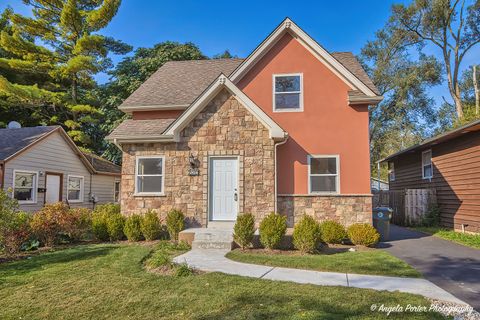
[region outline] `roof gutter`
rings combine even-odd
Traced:
[[[139,111],[156,111],[177,110],[183,110],[187,109],[189,105],[187,104],[174,104],[170,105],[151,105],[131,106],[127,105],[123,106],[120,106],[117,108],[125,113],[129,113]]]
[[[384,97],[382,96],[375,96],[371,97],[367,96],[369,97],[349,97],[348,100],[349,104],[364,104],[375,105],[379,103],[383,100]]]

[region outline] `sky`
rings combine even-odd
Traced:
[[[393,3],[408,2],[407,0],[357,0],[277,1],[245,0],[240,2],[211,0],[205,1],[193,1],[123,0],[118,13],[107,27],[101,33],[123,41],[135,47],[150,47],[157,43],[168,40],[180,42],[192,42],[199,46],[203,53],[210,56],[220,53],[227,49],[234,55],[245,58],[286,16],[290,18],[325,48],[330,51],[350,51],[358,55],[362,47],[368,40],[372,40],[376,31],[384,25],[390,15],[390,8]],[[1,0],[0,11],[10,5],[16,12],[28,15],[30,10],[19,0]],[[431,93],[437,102],[441,102],[444,95],[449,101],[449,95],[445,84],[432,89]],[[464,68],[480,58],[480,46],[466,57],[464,63]],[[101,83],[108,81],[108,75],[100,74],[96,79]],[[113,56],[114,63],[122,58]]]

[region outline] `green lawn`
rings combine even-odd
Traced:
[[[471,234],[458,232],[439,227],[414,227],[412,229],[430,234],[448,240],[455,242],[462,245],[468,246],[473,248],[480,249],[480,234]]]
[[[421,277],[420,273],[403,261],[382,250],[377,249],[375,250],[348,252],[344,252],[332,254],[315,254],[311,255],[289,254],[280,254],[270,253],[263,251],[250,251],[235,250],[228,253],[227,257],[235,261],[280,267],[307,269],[321,271],[340,272],[362,274],[385,275],[389,276],[410,277]]]
[[[403,305],[430,305],[423,297],[404,293],[381,292],[372,290],[336,287],[324,287],[246,278],[213,273],[178,278],[146,272],[142,264],[152,250],[148,246],[104,244],[100,245],[87,245],[39,255],[30,259],[0,265],[0,319],[188,319],[316,319],[320,318],[337,319],[384,319],[386,314],[369,311],[371,304],[390,306]],[[414,319],[443,319],[439,314],[408,314]],[[390,318],[404,318],[406,314],[392,314]]]

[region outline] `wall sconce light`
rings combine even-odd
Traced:
[[[188,159],[189,161],[190,167],[188,170],[188,175],[193,176],[198,176],[199,174],[199,165],[200,163],[197,157],[195,157],[191,152]]]

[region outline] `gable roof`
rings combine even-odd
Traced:
[[[12,129],[8,128],[0,129],[0,160],[6,160],[10,158],[30,145],[38,141],[46,136],[50,134],[58,128],[58,126],[38,126],[36,127],[32,127],[18,128]]]
[[[431,138],[427,139],[420,143],[404,149],[378,161],[379,163],[387,161],[407,153],[412,153],[432,146],[461,136],[467,134],[471,132],[480,131],[480,120],[476,120],[460,127],[446,132],[435,136]]]
[[[229,74],[244,60],[241,59],[213,59],[207,60],[171,61],[165,63],[120,105],[119,109],[127,113],[133,111],[140,109],[144,110],[150,106],[157,110],[159,106],[164,106],[164,108],[181,110],[186,108],[207,88],[210,83],[222,73]]]
[[[83,154],[86,158],[91,164],[97,173],[102,174],[111,174],[120,175],[121,173],[121,166],[115,164],[101,157],[91,153],[83,152]]]
[[[223,74],[221,74],[212,83],[192,104],[164,133],[164,135],[173,136],[175,141],[179,141],[179,134],[186,126],[189,122],[193,120],[208,103],[223,89],[227,89],[230,93],[234,95],[237,100],[268,129],[270,134],[270,138],[275,139],[283,139],[286,137],[287,133],[277,124],[259,107],[231,81]]]
[[[378,97],[378,90],[373,86],[371,87],[362,81],[363,76],[361,75],[357,65],[358,61],[349,56],[340,54],[336,57],[342,59],[344,63],[340,62],[299,27],[290,19],[286,18],[231,74],[229,78],[236,84],[269,50],[285,33],[289,33],[307,49],[354,90],[358,90],[368,97]],[[356,73],[350,70],[349,67],[356,69]]]
[[[352,52],[332,52],[331,55],[338,61],[354,75],[369,88],[376,94],[379,95],[378,89],[368,75],[358,60]],[[359,90],[355,91],[363,92]]]
[[[125,142],[132,141],[136,141],[140,140],[143,141],[163,139],[164,138],[163,134],[166,129],[176,120],[174,119],[156,119],[140,120],[126,119],[109,134],[106,138],[106,140],[114,142],[119,141]]]

